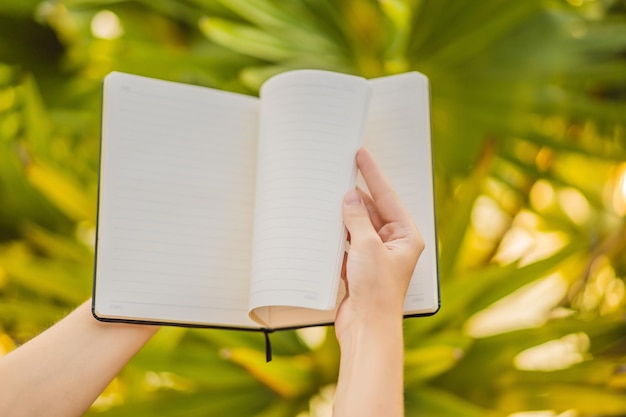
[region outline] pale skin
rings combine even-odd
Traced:
[[[348,294],[338,309],[335,330],[342,352],[334,413],[334,417],[353,416],[377,416],[394,417],[403,415],[403,359],[402,306],[412,272],[423,247],[422,239],[403,206],[368,151],[361,149],[357,154],[357,162],[371,193],[371,197],[359,190],[346,193],[343,208],[344,222],[351,236],[351,245],[345,265]],[[159,328],[155,326],[101,323],[93,318],[88,300],[54,326],[4,357],[0,357],[0,416],[31,417],[37,416],[60,417],[81,416],[124,366]]]
[[[58,417],[81,416],[110,382],[133,356],[150,338],[159,328],[155,326],[149,326],[101,323],[93,318],[90,311],[90,300],[80,306],[65,318],[35,338],[0,359],[0,416],[27,417],[43,416]]]
[[[351,238],[345,268],[348,294],[339,307],[335,323],[336,334],[341,350],[340,370],[334,408],[334,417],[358,416],[363,417],[398,417],[404,415],[403,387],[403,333],[402,329],[403,303],[415,265],[424,247],[424,242],[406,210],[368,151],[361,149],[357,154],[357,163],[371,193],[371,197],[360,191],[349,192],[344,198],[343,213],[344,222]]]

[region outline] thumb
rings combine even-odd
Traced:
[[[374,237],[380,239],[372,223],[367,209],[358,191],[352,190],[345,194],[342,213],[344,223],[350,235],[352,244],[362,240]]]

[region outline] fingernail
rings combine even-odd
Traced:
[[[360,194],[355,190],[347,193],[345,197],[344,201],[346,205],[358,205],[362,204],[362,200]]]

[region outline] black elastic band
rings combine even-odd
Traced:
[[[269,334],[273,331],[269,329],[263,329],[263,331],[265,338],[266,359],[266,362],[270,362],[272,359],[272,351],[270,339]]]

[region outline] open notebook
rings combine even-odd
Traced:
[[[99,204],[93,307],[94,316],[101,320],[266,330],[293,328],[332,323],[344,290],[340,275],[346,235],[341,216],[342,196],[358,182],[354,158],[357,149],[363,145],[370,149],[408,208],[427,244],[417,266],[405,302],[406,316],[434,314],[439,304],[427,77],[415,72],[368,80],[359,77],[324,71],[302,70],[283,73],[265,82],[259,98],[121,73],[111,73],[104,81]]]

